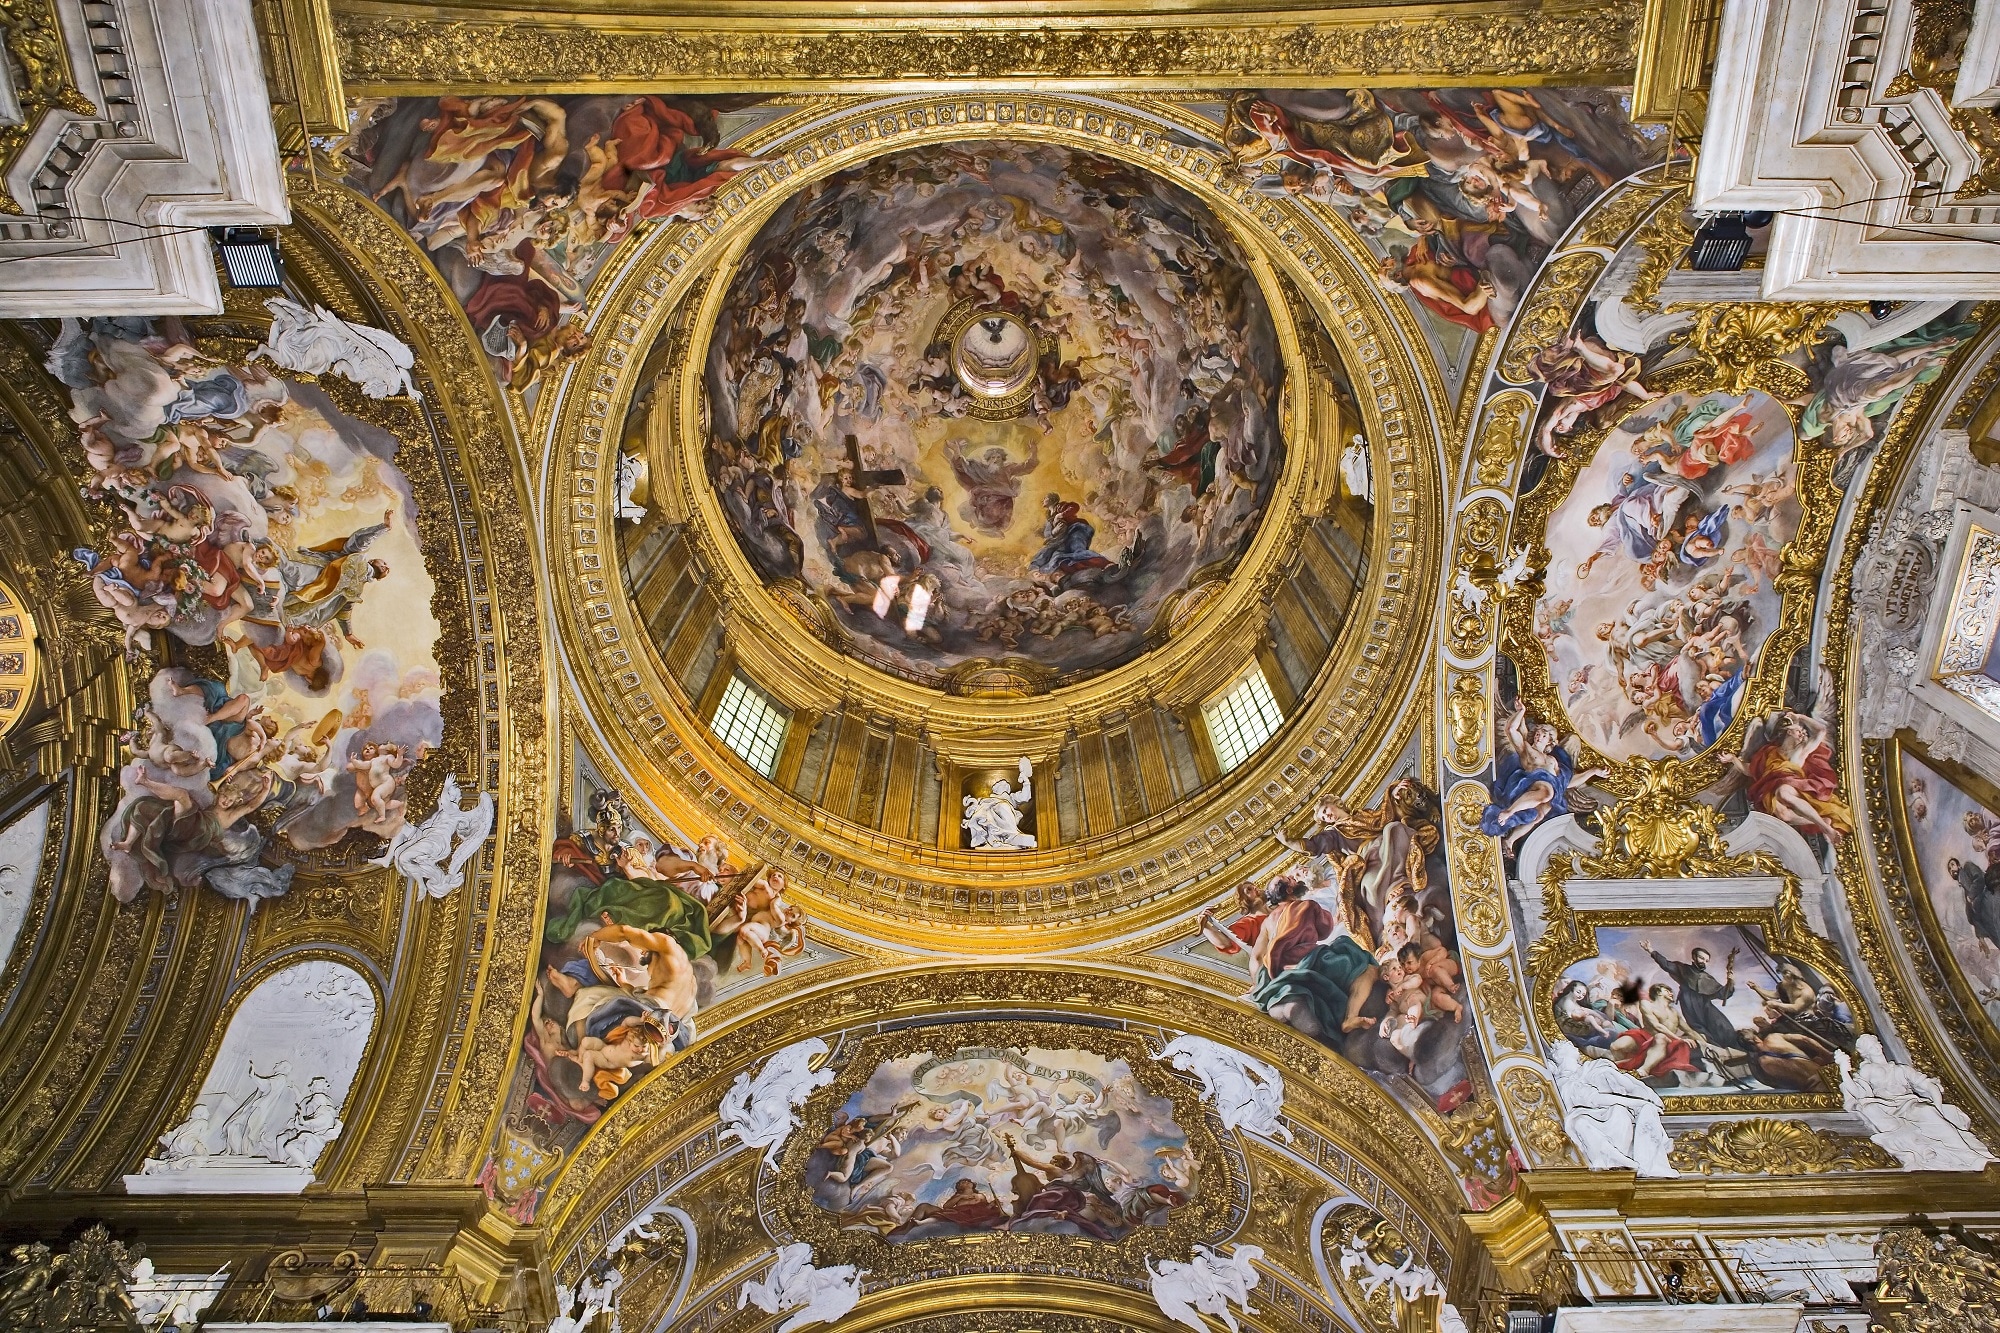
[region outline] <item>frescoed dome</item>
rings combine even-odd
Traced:
[[[737,267],[710,342],[708,473],[735,538],[767,583],[794,582],[829,604],[856,655],[922,681],[975,658],[1024,657],[1061,679],[1084,679],[1137,656],[1164,604],[1198,572],[1232,564],[1249,545],[1284,464],[1277,408],[1284,373],[1270,314],[1242,253],[1212,213],[1185,192],[1136,168],[1061,146],[1004,142],[935,145],[887,155],[800,192],[768,220]]]

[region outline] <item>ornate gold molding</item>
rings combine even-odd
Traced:
[[[1989,1242],[1977,1241],[1962,1231],[1939,1232],[1927,1227],[1913,1226],[1885,1230],[1876,1242],[1878,1284],[1870,1302],[1870,1328],[1886,1333],[1948,1333],[2000,1325],[2000,1261]]]
[[[1625,2],[1550,11],[1515,5],[1433,7],[1424,14],[1364,9],[1259,16],[1219,12],[1153,17],[1065,13],[1062,6],[941,23],[919,9],[861,21],[830,9],[779,18],[766,11],[576,15],[557,21],[496,20],[401,4],[347,0],[333,14],[341,69],[351,90],[370,96],[434,91],[779,91],[899,91],[949,80],[1071,82],[1104,91],[1182,83],[1196,88],[1267,83],[1416,84],[1498,78],[1511,83],[1626,81],[1631,68],[1640,8]]]
[[[1895,1158],[1868,1139],[1832,1134],[1798,1121],[1756,1116],[1738,1120],[1723,1120],[1676,1138],[1670,1156],[1671,1164],[1686,1175],[1814,1175],[1838,1172],[1899,1169]]]

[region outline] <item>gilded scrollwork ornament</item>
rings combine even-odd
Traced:
[[[1895,1159],[1868,1139],[1831,1133],[1794,1120],[1757,1116],[1736,1120],[1722,1120],[1676,1139],[1669,1161],[1686,1175],[1806,1175],[1898,1169]]]
[[[1687,346],[1712,369],[1719,386],[1729,393],[1743,393],[1755,383],[1763,382],[1780,398],[1796,398],[1810,386],[1806,374],[1782,358],[1818,343],[1833,320],[1846,311],[1867,308],[1863,302],[1790,303],[1761,301],[1677,306],[1695,311]]]
[[[1875,1247],[1878,1284],[1869,1302],[1872,1328],[1887,1333],[1948,1333],[2000,1326],[2000,1262],[1989,1241],[1978,1240],[1958,1229],[1942,1232],[1923,1225],[1884,1229]]]

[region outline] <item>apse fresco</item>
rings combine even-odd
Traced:
[[[1473,1093],[1464,1055],[1467,1008],[1436,793],[1414,777],[1392,781],[1372,807],[1351,809],[1329,796],[1315,803],[1311,828],[1301,839],[1280,839],[1296,858],[1269,877],[1239,883],[1231,911],[1204,910],[1196,921],[1207,948],[1248,975],[1244,1001],[1338,1052],[1403,1095],[1419,1098],[1446,1114]]]
[[[1087,1051],[980,1047],[913,1054],[882,1063],[840,1109],[805,1164],[813,1202],[847,1228],[872,1230],[891,1243],[998,1232],[1054,1234],[1117,1241],[1141,1226],[1163,1225],[1171,1211],[1196,1197],[1198,1163],[1168,1101],[1139,1087],[1125,1061]]]
[[[404,779],[443,738],[433,590],[416,533],[417,508],[390,434],[340,413],[318,388],[251,366],[226,364],[197,349],[178,320],[66,320],[47,367],[69,389],[90,475],[85,491],[117,516],[103,543],[75,551],[98,601],[118,619],[130,650],[214,646],[201,666],[167,665],[152,673],[126,743],[120,801],[103,828],[101,845],[118,899],[204,884],[227,897],[257,900],[285,893],[295,866],[268,845],[300,850],[329,847],[355,829],[389,840],[405,823]]]
[[[1948,950],[1989,1021],[2000,1026],[2000,813],[1904,748],[1900,758],[1903,805],[1923,891]]]
[[[727,294],[708,353],[709,478],[742,549],[766,581],[795,581],[826,600],[860,656],[927,683],[975,658],[1026,657],[1067,678],[1081,678],[1135,657],[1162,608],[1196,573],[1234,562],[1247,547],[1284,466],[1277,411],[1283,369],[1271,318],[1242,252],[1202,204],[1146,172],[1063,147],[980,141],[896,152],[807,188],[779,209],[752,244]]]
[[[348,182],[374,199],[421,244],[459,299],[502,379],[522,389],[587,349],[590,335],[571,323],[600,265],[622,239],[650,222],[700,216],[713,192],[752,161],[722,146],[717,114],[754,99],[646,96],[470,97],[403,98],[363,103],[345,150],[354,167]]]
[[[1799,527],[1792,421],[1781,404],[1760,390],[1739,394],[1682,391],[1662,395],[1629,414],[1604,438],[1569,494],[1549,517],[1545,540],[1551,556],[1535,628],[1575,728],[1593,747],[1612,759],[1695,753],[1714,743],[1731,720],[1759,650],[1777,624],[1782,601],[1775,585],[1780,552]]]
[[[1806,961],[1773,951],[1758,925],[1597,926],[1597,955],[1568,966],[1557,984],[1551,1006],[1552,1032],[1570,1039],[1587,1058],[1609,1059],[1668,1097],[1733,1093],[1815,1093],[1839,1091],[1836,1051],[1852,1054],[1857,1033],[1851,1009],[1825,977]]]
[[[1663,140],[1648,140],[1627,121],[1623,94],[1606,89],[1351,89],[1347,90],[1269,90],[1236,94],[1226,103],[1223,140],[1245,173],[1266,189],[1328,204],[1346,217],[1379,258],[1377,280],[1451,326],[1476,334],[1504,326],[1549,250],[1597,196],[1631,172],[1662,160]]]
[[[657,835],[636,821],[623,797],[579,765],[578,789],[559,821],[531,1005],[498,1149],[486,1164],[480,1183],[516,1220],[532,1221],[545,1178],[635,1079],[696,1040],[701,1010],[723,998],[829,956],[810,940],[805,915],[786,897],[787,879],[778,867],[747,857],[711,832],[690,839]]]

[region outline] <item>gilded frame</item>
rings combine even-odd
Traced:
[[[1893,856],[1882,860],[1882,889],[1892,906],[1905,947],[1919,940],[1936,968],[1913,967],[1932,1003],[1931,1008],[1958,1048],[1970,1059],[1979,1060],[1984,1074],[2000,1072],[2000,1028],[1981,1006],[1942,930],[1917,855],[1910,826],[1902,772],[1903,754],[1911,748],[1956,784],[1963,780],[1953,764],[1927,755],[1901,738],[1869,744],[1864,757],[1864,779],[1871,821],[1884,824],[1893,840]]]
[[[1781,552],[1782,568],[1773,583],[1781,598],[1780,620],[1764,640],[1731,721],[1718,738],[1690,760],[1673,765],[1681,794],[1692,799],[1722,775],[1721,755],[1739,750],[1750,720],[1783,704],[1785,678],[1793,656],[1811,640],[1814,605],[1842,494],[1831,482],[1833,451],[1797,438],[1798,408],[1792,401],[1803,387],[1801,374],[1788,364],[1772,360],[1759,361],[1734,373],[1719,362],[1696,360],[1653,373],[1648,386],[1660,394],[1761,391],[1782,407],[1792,427],[1800,519],[1798,530]],[[1571,497],[1578,478],[1622,420],[1644,410],[1643,404],[1619,419],[1571,436],[1567,457],[1555,460],[1535,488],[1519,497],[1509,538],[1548,558],[1547,524],[1554,511]],[[1536,598],[1524,596],[1508,600],[1502,623],[1501,648],[1515,665],[1521,696],[1534,715],[1570,727],[1568,710],[1551,678],[1546,652],[1533,633]],[[1579,768],[1602,766],[1610,770],[1602,784],[1624,795],[1641,782],[1640,765],[1655,760],[1611,760],[1578,736],[1575,757]]]
[[[1247,1171],[1239,1146],[1225,1141],[1195,1086],[1157,1059],[1143,1037],[1134,1031],[1045,1020],[903,1026],[866,1035],[840,1048],[847,1065],[832,1082],[814,1092],[799,1113],[801,1120],[775,1170],[759,1173],[759,1200],[781,1229],[813,1246],[816,1264],[853,1263],[868,1271],[894,1268],[946,1273],[960,1264],[975,1264],[1003,1239],[995,1234],[890,1243],[870,1233],[841,1228],[833,1216],[813,1203],[805,1166],[838,1109],[887,1062],[924,1051],[940,1055],[975,1046],[1079,1049],[1126,1061],[1137,1086],[1172,1103],[1174,1119],[1200,1163],[1200,1193],[1170,1214],[1166,1227],[1136,1226],[1117,1243],[1059,1234],[1009,1234],[1004,1241],[1009,1261],[1051,1264],[1078,1263],[1079,1248],[1101,1261],[1093,1270],[1111,1278],[1143,1279],[1147,1254],[1160,1251],[1179,1253],[1196,1244],[1221,1244],[1244,1219],[1240,1206],[1232,1207],[1239,1186],[1247,1197]]]
[[[1566,884],[1600,871],[1616,874],[1623,866],[1592,864],[1592,857],[1560,856],[1544,867],[1539,881],[1548,931],[1530,947],[1528,960],[1532,984],[1529,1020],[1540,1049],[1547,1049],[1550,1012],[1558,982],[1570,965],[1596,956],[1598,926],[1756,925],[1774,952],[1803,958],[1835,986],[1855,1015],[1857,1034],[1870,1031],[1869,1007],[1835,948],[1812,932],[1803,915],[1798,877],[1768,853],[1752,853],[1702,865],[1698,874],[1660,879],[1662,885],[1690,882],[1718,874],[1778,879],[1782,885],[1772,907],[1646,908],[1576,911],[1569,906]],[[1839,1110],[1842,1103],[1838,1091],[1818,1093],[1678,1094],[1666,1102],[1668,1115]]]

